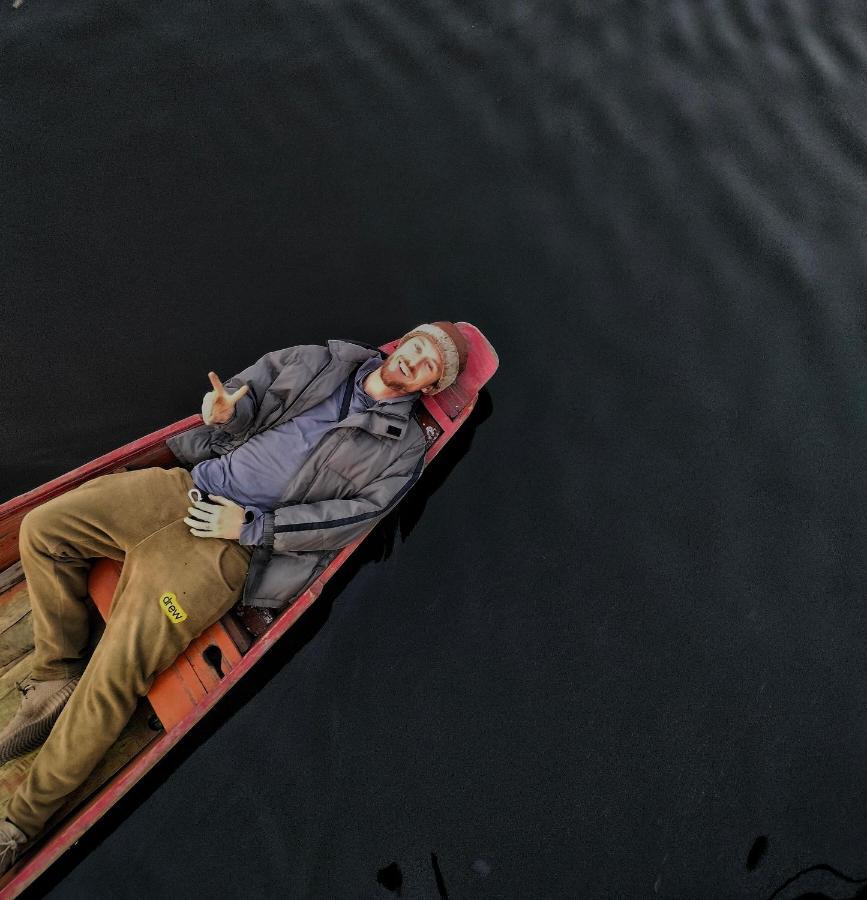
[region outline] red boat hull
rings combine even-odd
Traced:
[[[325,585],[367,535],[346,546],[313,583],[259,635],[251,639],[242,654],[219,623],[187,650],[191,673],[182,659],[156,680],[150,699],[166,729],[38,844],[0,882],[0,897],[14,897],[27,887],[163,757],[222,697],[257,663],[315,601]],[[126,445],[0,506],[0,604],[15,594],[20,585],[10,586],[21,575],[18,566],[18,533],[23,516],[34,507],[90,479],[123,468],[178,465],[165,440],[202,423],[197,414]],[[471,344],[467,367],[453,386],[435,396],[424,398],[419,418],[429,438],[426,465],[434,458],[472,412],[481,388],[498,368],[498,357],[490,344],[477,328],[467,323],[457,323]],[[107,609],[121,567],[106,561],[95,564],[91,579],[91,593],[98,606]],[[218,641],[225,663],[222,677],[197,663],[206,647]],[[381,348],[389,352],[397,343],[393,342]]]

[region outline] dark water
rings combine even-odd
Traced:
[[[0,500],[198,410],[210,367],[226,378],[271,348],[343,336],[378,343],[434,317],[470,320],[486,331],[502,358],[470,442],[448,455],[412,531],[387,559],[360,564],[204,727],[38,884],[32,895],[383,898],[766,897],[800,871],[819,864],[777,896],[854,896],[867,872],[867,689],[865,597],[867,254],[867,15],[861,2],[334,3],[4,3],[0,12],[0,207],[2,278]]]

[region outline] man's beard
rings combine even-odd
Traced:
[[[406,394],[406,381],[400,372],[399,368],[395,366],[396,375],[390,368],[393,357],[389,357],[383,364],[380,371],[380,376],[384,385],[390,389],[400,391]]]

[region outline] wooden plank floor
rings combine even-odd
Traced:
[[[0,593],[0,729],[4,728],[18,708],[21,695],[16,684],[29,674],[33,645],[33,639],[30,608],[26,582],[22,580]],[[95,792],[160,733],[152,729],[148,723],[154,712],[147,700],[142,700],[124,731],[82,787],[72,795],[51,821],[50,826],[58,823]],[[4,817],[10,796],[25,777],[38,751],[34,751],[0,766],[0,818]],[[101,623],[95,623],[93,645],[102,631]]]

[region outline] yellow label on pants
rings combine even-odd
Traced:
[[[175,594],[171,592],[165,592],[160,597],[160,605],[167,617],[174,623],[181,623],[187,619],[187,615],[178,602]]]

